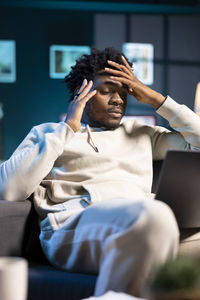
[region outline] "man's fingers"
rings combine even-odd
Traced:
[[[129,79],[123,77],[111,76],[110,77],[111,79],[115,81],[121,82],[121,83],[126,85],[128,87],[129,91],[134,88],[132,86],[132,81]]]
[[[127,68],[130,74],[133,74],[133,63],[131,67],[128,62],[124,56],[121,56],[123,61]]]
[[[77,90],[75,94],[76,98],[77,98],[79,94],[80,96],[80,94],[86,86],[88,83],[87,84],[87,79],[84,79],[80,88],[80,89]]]
[[[93,81],[91,79],[88,84],[86,79],[85,78],[80,89],[75,95],[73,102],[79,105],[78,103],[82,104],[81,105],[81,107],[83,103],[85,105],[88,100],[96,94],[96,90],[93,90],[91,91],[93,85]],[[78,107],[77,105],[76,107]]]
[[[127,66],[120,64],[117,63],[113,61],[108,60],[108,63],[112,66],[118,69],[119,70],[120,70],[129,75],[133,74],[132,73],[132,69],[127,68]]]
[[[87,79],[84,79],[82,83],[81,87],[79,91],[80,94],[87,85],[88,84]]]
[[[83,98],[88,94],[91,89],[93,85],[93,81],[91,79],[88,84],[85,86],[84,87],[82,91],[79,95],[78,100],[82,100],[82,98]]]
[[[128,79],[130,79],[130,75],[126,73],[125,73],[122,71],[120,71],[109,68],[106,67],[105,70],[107,72],[117,76],[122,76]]]
[[[132,69],[124,56],[123,55],[121,56],[124,63],[128,69],[132,71]]]
[[[82,99],[81,100],[86,103],[96,94],[96,90],[94,90],[89,93]]]

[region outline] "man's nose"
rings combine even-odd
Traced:
[[[119,93],[117,92],[115,92],[112,96],[109,102],[109,104],[116,105],[120,105],[124,103],[124,102]]]

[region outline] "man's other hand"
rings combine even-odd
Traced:
[[[66,118],[65,121],[73,130],[75,132],[79,131],[81,126],[81,120],[86,103],[96,94],[96,90],[91,90],[93,85],[92,81],[87,82],[87,79],[84,79],[81,87],[76,92],[74,98],[69,105]]]
[[[111,68],[105,68],[105,71],[111,74],[111,79],[126,85],[128,88],[129,94],[135,97],[139,102],[152,105],[156,110],[164,101],[165,97],[161,94],[155,91],[148,87],[135,77],[132,69],[128,63],[124,56],[122,56],[122,61],[123,59],[124,64],[119,64],[113,61],[108,60],[108,62],[111,67]],[[113,66],[115,69],[112,68]]]

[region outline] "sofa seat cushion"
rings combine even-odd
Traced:
[[[187,256],[192,257],[196,259],[200,260],[200,228],[192,228],[188,229],[182,229],[181,232],[180,239],[180,243],[179,254],[183,256]]]
[[[38,299],[47,300],[64,300],[68,299],[73,300],[77,300],[89,297],[89,296],[93,295],[96,279],[95,275],[75,273],[59,270],[49,265],[43,265],[31,264],[29,267],[29,281],[28,300],[34,300]]]

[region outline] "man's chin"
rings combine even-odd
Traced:
[[[112,119],[99,121],[97,122],[98,121],[89,122],[89,125],[92,127],[96,127],[108,130],[113,130],[119,127],[121,123],[121,118],[119,119]]]
[[[114,121],[105,122],[104,126],[106,129],[113,130],[119,127],[121,123],[120,124],[121,119],[120,121],[112,120]]]

